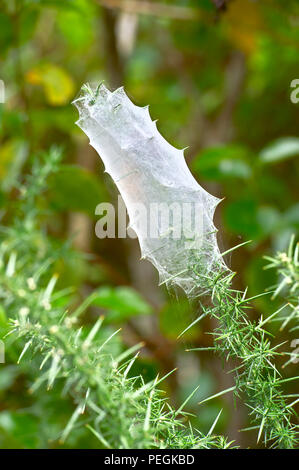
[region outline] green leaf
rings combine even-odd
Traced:
[[[279,226],[281,219],[281,215],[277,209],[273,207],[267,206],[262,206],[258,208],[257,213],[257,221],[260,226],[262,230],[264,235],[271,235]]]
[[[261,163],[275,163],[283,161],[299,154],[299,138],[293,137],[289,137],[287,138],[281,138],[273,142],[269,146],[262,150],[259,156]]]
[[[231,231],[237,234],[241,234],[250,239],[254,239],[260,236],[261,232],[260,226],[257,221],[257,210],[258,208],[257,203],[255,200],[248,198],[244,198],[232,202],[226,205],[224,212],[224,217],[226,224]]]
[[[75,4],[74,0],[64,0],[62,3],[61,0],[26,0],[31,3],[32,3],[37,6],[44,7],[51,7],[55,8],[59,10],[63,9],[64,10],[75,10],[77,9],[77,5]]]
[[[60,210],[69,210],[85,212],[92,216],[94,216],[96,206],[101,202],[107,200],[107,194],[105,189],[99,178],[92,173],[82,167],[69,165],[64,165],[60,171],[52,176],[49,181],[50,193],[50,200],[55,207]]]
[[[0,370],[0,391],[3,391],[9,389],[13,384],[16,378],[19,374],[21,372],[19,367],[14,365],[8,365],[10,366],[1,367]]]
[[[259,206],[257,201],[248,197],[231,202],[225,208],[224,213],[225,221],[231,231],[237,234],[241,234],[250,239],[260,240],[270,235],[278,228],[281,221],[281,215],[276,208],[269,206]]]
[[[123,321],[133,316],[142,315],[147,315],[153,312],[152,308],[141,296],[137,291],[129,287],[119,287],[115,288],[109,287],[102,287],[95,292],[96,296],[92,303],[109,311],[107,318],[114,321]]]
[[[23,9],[20,20],[20,42],[23,43],[29,40],[33,35],[35,31],[37,24],[39,16],[39,11],[35,8],[23,8]]]
[[[28,154],[28,146],[26,142],[18,139],[10,140],[1,146],[0,151],[0,180],[2,188],[4,192],[9,191],[15,184],[24,164]]]
[[[194,172],[200,174],[200,176],[206,179],[217,180],[222,180],[234,178],[247,179],[251,176],[251,169],[249,165],[246,161],[246,158],[248,153],[247,149],[241,146],[233,145],[228,146],[223,146],[215,147],[203,150],[193,161],[192,168]]]

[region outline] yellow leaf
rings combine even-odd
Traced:
[[[28,82],[34,85],[39,85],[43,86],[48,103],[55,106],[59,105],[63,105],[69,102],[74,93],[74,82],[68,73],[62,68],[52,64],[42,64],[32,69],[27,73],[26,78]]]
[[[263,29],[263,21],[260,12],[259,6],[257,2],[252,0],[233,0],[229,5],[227,12],[223,16],[228,37],[235,46],[246,54],[250,54],[255,50],[256,46],[257,35]]]

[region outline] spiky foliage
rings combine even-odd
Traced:
[[[82,315],[93,299],[93,293],[76,308],[60,303],[66,292],[55,289],[56,279],[53,264],[56,258],[70,254],[70,248],[66,246],[59,250],[44,232],[40,223],[42,216],[38,208],[37,199],[46,187],[47,178],[51,172],[58,170],[60,155],[55,148],[50,154],[44,155],[41,162],[37,160],[20,193],[21,203],[18,208],[18,215],[9,228],[2,227],[2,241],[0,251],[0,302],[11,322],[6,341],[14,337],[21,346],[18,362],[29,361],[28,373],[32,381],[30,392],[35,393],[43,387],[50,392],[55,385],[62,387],[64,395],[70,395],[74,404],[74,411],[65,427],[61,432],[60,440],[65,442],[73,429],[85,425],[98,438],[100,447],[111,448],[224,448],[229,446],[225,438],[212,435],[214,424],[206,436],[189,426],[183,409],[187,401],[178,410],[174,410],[167,402],[159,386],[162,378],[146,384],[141,376],[131,376],[131,369],[137,356],[136,352],[140,345],[124,351],[117,338],[117,332],[104,325],[102,316],[93,325],[80,326]]]
[[[224,272],[219,265],[219,275],[212,277],[207,277],[203,275],[199,265],[194,265],[194,271],[198,277],[198,282],[206,287],[206,293],[211,297],[212,305],[201,304],[202,313],[194,323],[209,315],[218,321],[218,326],[213,333],[215,340],[213,350],[221,355],[227,361],[231,359],[235,364],[233,371],[235,375],[235,386],[228,390],[218,393],[217,396],[230,391],[243,400],[249,409],[252,425],[251,429],[258,429],[257,443],[263,438],[264,444],[279,448],[295,448],[297,441],[297,427],[292,424],[293,407],[298,400],[289,403],[282,391],[283,383],[297,378],[284,378],[275,366],[275,359],[285,353],[279,351],[280,345],[271,346],[270,335],[265,328],[266,323],[279,314],[280,310],[265,319],[261,318],[258,322],[250,321],[247,312],[251,305],[251,301],[258,297],[246,298],[246,293],[232,289],[232,279],[236,273]]]

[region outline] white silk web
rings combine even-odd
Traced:
[[[168,143],[157,130],[156,124],[152,121],[147,107],[142,108],[134,105],[121,87],[112,93],[102,84],[94,90],[87,86],[82,87],[81,94],[74,102],[79,112],[77,124],[86,134],[103,161],[107,172],[111,175],[126,205],[131,225],[138,237],[142,257],[152,262],[159,272],[161,283],[178,285],[188,294],[196,294],[201,287],[198,282],[197,272],[208,276],[220,266],[225,267],[217,245],[216,229],[213,223],[214,211],[220,200],[211,195],[200,186],[190,172],[185,161],[183,151],[175,148]]]

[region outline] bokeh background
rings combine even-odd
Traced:
[[[232,386],[232,378],[219,359],[208,352],[184,352],[189,347],[210,347],[214,322],[206,320],[177,341],[177,336],[196,316],[197,306],[191,304],[180,294],[175,295],[158,286],[158,275],[148,262],[140,260],[137,240],[97,239],[94,233],[96,204],[104,201],[117,202],[117,192],[109,176],[103,174],[103,165],[85,136],[76,126],[77,112],[71,104],[83,83],[97,84],[102,81],[112,89],[123,85],[133,101],[142,106],[149,104],[152,118],[158,120],[159,132],[177,148],[189,147],[185,152],[188,164],[200,184],[211,193],[224,200],[219,206],[215,217],[221,249],[227,249],[246,240],[252,240],[251,244],[233,253],[227,261],[238,274],[234,287],[244,289],[247,285],[252,296],[262,292],[275,282],[275,273],[263,270],[264,256],[286,248],[290,237],[299,227],[298,181],[299,150],[298,125],[299,105],[291,101],[291,81],[298,78],[299,32],[299,3],[295,0],[156,0],[0,0],[0,78],[5,84],[5,102],[0,105],[0,216],[5,220],[7,207],[11,207],[18,194],[17,184],[30,169],[37,154],[54,146],[62,147],[63,165],[61,171],[52,177],[43,203],[48,212],[43,222],[46,233],[60,243],[69,239],[76,251],[86,255],[75,259],[63,256],[57,268],[60,286],[74,286],[83,298],[94,288],[101,289],[102,301],[90,314],[89,320],[100,311],[105,313],[107,322],[122,329],[121,340],[127,347],[141,341],[146,343],[133,371],[149,379],[178,367],[163,386],[173,404],[180,404],[195,386],[200,385],[189,406],[195,426],[205,432],[222,407],[223,411],[216,430],[223,432],[243,446],[253,445],[255,436],[237,431],[248,424],[246,411],[239,405],[236,410],[231,396],[225,396],[198,406],[199,400]],[[0,447],[58,447],[54,434],[67,420],[67,410],[72,409],[72,403],[53,391],[50,398],[27,398],[27,374],[8,360],[0,366]],[[278,305],[268,296],[255,300],[252,318],[270,314]],[[80,430],[63,447],[97,447],[92,437]]]

